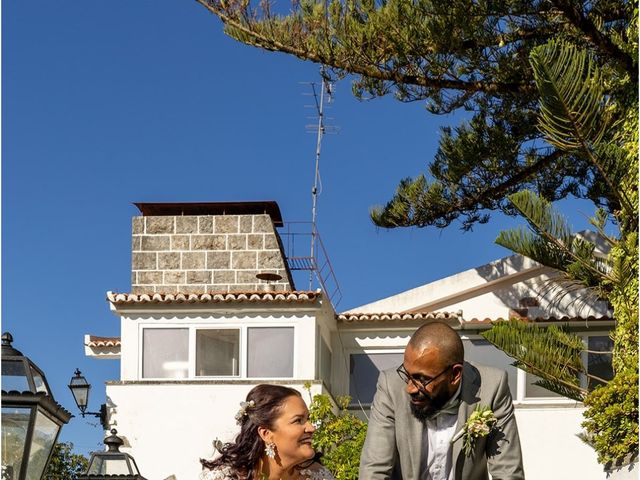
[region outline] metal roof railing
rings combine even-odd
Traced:
[[[321,238],[313,222],[286,222],[278,231],[282,242],[288,266],[294,278],[295,283],[308,282],[309,290],[320,288],[329,299],[334,309],[342,299],[342,293],[332,266]],[[309,278],[304,278],[307,271]]]

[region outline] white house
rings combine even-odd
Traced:
[[[262,382],[283,383],[301,390],[306,398],[318,392],[351,396],[353,410],[366,417],[380,369],[399,366],[409,335],[425,321],[445,321],[460,331],[468,359],[507,369],[519,424],[527,478],[532,480],[556,478],[605,479],[593,451],[576,437],[581,430],[583,406],[532,385],[535,379],[512,367],[510,359],[478,335],[494,320],[519,316],[541,324],[566,323],[583,337],[591,350],[611,350],[608,335],[613,323],[605,304],[581,305],[568,295],[555,301],[547,281],[554,273],[523,257],[513,256],[338,314],[334,310],[326,291],[296,291],[290,270],[306,263],[286,250],[277,229],[284,225],[276,202],[190,204],[137,204],[143,215],[133,218],[132,239],[132,292],[108,293],[111,309],[121,320],[120,338],[85,336],[85,350],[90,357],[120,359],[120,379],[107,382],[106,388],[109,423],[117,428],[144,476],[152,480],[197,478],[200,468],[198,459],[212,457],[214,441],[232,439],[236,431],[234,415],[249,389]],[[589,368],[606,377],[610,366],[596,360],[588,357]],[[311,385],[310,392],[304,390],[305,382]],[[313,268],[313,258],[305,262]]]

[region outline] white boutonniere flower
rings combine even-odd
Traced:
[[[461,430],[455,434],[451,441],[452,443],[461,438],[463,439],[463,451],[467,457],[471,455],[477,438],[484,437],[488,435],[497,421],[494,412],[487,406],[478,406],[470,416]]]

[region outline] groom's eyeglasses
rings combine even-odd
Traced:
[[[450,369],[454,365],[450,365],[441,372],[435,376],[427,380],[421,380],[416,378],[406,371],[402,363],[396,370],[401,379],[407,384],[410,382],[423,394],[426,390],[427,386]]]

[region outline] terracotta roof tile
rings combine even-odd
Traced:
[[[405,313],[346,313],[336,315],[337,321],[346,323],[365,322],[401,321],[424,320],[445,320],[458,319],[458,315],[454,313],[442,312]]]
[[[532,323],[564,323],[587,322],[612,322],[614,321],[613,317],[607,315],[597,316],[590,315],[585,317],[577,316],[553,316],[543,317],[541,316],[533,318],[524,317],[518,319]],[[487,318],[482,319],[478,318],[473,318],[465,321],[465,323],[480,324],[488,324],[495,321],[505,321],[504,318],[491,319]]]
[[[121,346],[121,341],[120,337],[104,337],[89,335],[87,340],[84,346],[91,347],[117,347]]]
[[[115,305],[150,304],[148,303],[161,304],[184,303],[230,303],[251,302],[255,303],[270,302],[287,302],[291,303],[296,302],[300,303],[313,302],[320,298],[322,294],[320,292],[304,291],[291,291],[281,292],[242,292],[224,293],[220,292],[198,293],[148,293],[140,294],[107,292],[107,297],[108,301]]]
[[[468,327],[477,328],[489,328],[493,322],[503,321],[506,319],[500,318],[493,319],[489,318],[477,318],[465,319],[457,313],[442,312],[400,313],[345,313],[336,315],[336,321],[344,323],[375,322],[396,321],[435,320],[445,321],[457,329],[457,325],[462,328]],[[556,317],[555,316],[524,319],[523,320],[533,323],[551,323],[602,322],[613,322],[613,318],[609,316],[590,316],[586,317],[568,316]]]

